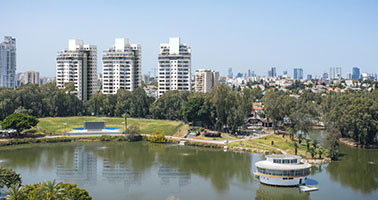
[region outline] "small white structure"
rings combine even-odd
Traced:
[[[260,182],[266,184],[270,185],[283,186],[296,186],[305,184],[307,177],[310,173],[310,169],[311,165],[306,163],[301,163],[301,156],[275,154],[271,155],[266,155],[267,160],[255,162],[257,169],[254,174],[259,178]]]

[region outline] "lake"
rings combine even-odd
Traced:
[[[22,175],[23,184],[27,184],[52,180],[74,183],[87,190],[95,200],[105,199],[110,200],[151,200],[149,199],[160,200],[212,199],[216,200],[225,199],[336,199],[378,199],[378,150],[356,149],[342,145],[340,150],[343,155],[340,160],[320,167],[313,167],[308,181],[319,184],[319,191],[308,193],[302,192],[297,188],[287,188],[262,185],[254,178],[253,173],[255,169],[254,162],[264,159],[263,155],[245,153],[225,152],[213,149],[165,144],[153,144],[145,142],[133,142],[99,143],[73,143],[24,145],[0,149],[0,161],[2,165],[12,168]]]

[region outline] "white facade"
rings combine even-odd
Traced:
[[[191,48],[186,44],[180,42],[180,38],[170,38],[169,43],[165,44],[160,44],[160,53],[158,59],[158,95],[159,97],[167,91],[172,90],[182,90],[191,91]]]
[[[15,88],[16,86],[16,39],[9,36],[5,36],[3,41],[0,45],[0,87]]]
[[[107,51],[105,51],[103,56],[102,79],[102,90],[104,94],[116,94],[119,89],[123,89],[127,90],[132,91],[138,87],[141,87],[142,74],[141,73],[141,45],[137,44],[129,44],[129,40],[126,38],[116,38],[115,41],[115,45]]]
[[[56,65],[57,69],[56,74],[56,81],[57,87],[61,89],[65,88],[65,83],[73,83],[76,91],[75,92],[79,99],[84,100],[88,100],[98,89],[96,84],[97,78],[97,47],[94,45],[90,45],[84,44],[83,40],[69,40],[69,49],[59,52],[56,61]]]
[[[257,169],[254,174],[259,177],[260,182],[270,185],[285,186],[293,186],[305,184],[306,179],[310,172],[311,165],[300,161],[301,157],[299,156],[279,154],[273,155],[266,155],[267,160],[259,161],[255,163]]]
[[[214,70],[208,69],[198,69],[200,70],[196,70],[195,77],[195,91],[197,92],[210,93],[215,86],[219,83],[219,72],[215,72]]]

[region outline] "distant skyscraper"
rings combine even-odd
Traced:
[[[233,78],[233,74],[231,66],[228,70],[228,76],[229,78]]]
[[[212,91],[213,87],[214,87],[218,84],[219,80],[219,72],[215,72],[214,70],[206,69],[198,69],[200,70],[196,70],[195,79],[195,88],[196,92],[201,92],[208,93]]]
[[[272,67],[271,70],[271,77],[276,77],[277,75],[276,71],[276,67]]]
[[[329,76],[330,80],[332,80],[336,78],[336,68],[334,67],[330,67],[330,71]]]
[[[341,73],[342,73],[341,67],[331,67],[330,69],[329,78],[330,80],[337,79],[341,79],[342,77]]]
[[[355,67],[351,70],[353,71],[352,74],[352,79],[354,80],[358,80],[360,77],[360,69],[357,67]]]
[[[310,74],[308,74],[307,77],[308,80],[311,80],[312,79],[312,75]]]
[[[347,72],[345,76],[345,79],[350,80],[352,80],[352,73],[351,72]]]
[[[336,67],[336,77],[337,79],[341,79],[342,77],[342,68],[340,67]]]
[[[287,75],[288,73],[289,72],[285,70],[284,72],[283,70],[283,75]]]
[[[22,84],[26,85],[29,84],[35,84],[39,85],[40,83],[39,72],[31,71],[27,71],[29,72],[25,72],[22,80]]]
[[[15,88],[16,84],[16,39],[9,36],[5,36],[3,41],[0,45],[0,87]]]
[[[251,75],[251,71],[252,70],[248,69],[248,77],[251,77],[252,73]]]
[[[328,73],[323,73],[323,77],[322,75],[323,80],[327,80],[329,77]]]
[[[301,68],[294,68],[294,80],[299,80],[303,79],[303,69]]]
[[[129,40],[126,38],[116,38],[115,41],[115,45],[107,51],[105,51],[103,56],[102,79],[102,88],[104,94],[116,94],[119,89],[123,89],[127,90],[132,91],[138,87],[141,87],[142,76],[141,67],[141,45],[137,44],[129,44]]]
[[[167,91],[172,90],[182,90],[191,91],[191,84],[192,86],[191,77],[191,48],[187,44],[181,43],[180,38],[170,38],[168,43],[164,44],[160,44],[160,53],[158,59],[158,95],[159,97]]]
[[[73,83],[76,91],[75,92],[79,99],[84,100],[89,100],[90,96],[94,94],[98,88],[96,83],[97,79],[97,47],[94,45],[88,45],[84,44],[83,40],[69,40],[69,49],[59,52],[56,61],[56,65],[57,69],[56,74],[56,81],[57,87],[61,89],[65,88],[65,83]]]
[[[243,76],[243,74],[239,72],[239,74],[238,72],[236,78],[242,78]]]

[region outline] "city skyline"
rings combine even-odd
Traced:
[[[378,2],[356,2],[344,1],[303,3],[274,1],[270,3],[263,3],[254,1],[233,3],[220,1],[216,4],[209,2],[174,3],[170,1],[158,2],[94,2],[89,5],[79,1],[75,7],[71,7],[69,2],[27,1],[3,2],[6,8],[3,14],[14,20],[3,21],[0,37],[9,35],[17,39],[17,72],[33,70],[41,72],[41,76],[53,76],[55,72],[55,61],[56,53],[66,46],[66,41],[70,39],[80,39],[98,46],[98,63],[102,63],[102,52],[112,45],[114,38],[122,37],[129,38],[143,47],[142,56],[143,60],[142,73],[153,73],[158,65],[159,44],[171,37],[180,37],[192,46],[192,71],[203,68],[211,68],[220,72],[222,76],[227,75],[228,68],[232,67],[235,75],[239,72],[246,73],[249,69],[260,75],[265,75],[268,68],[277,67],[277,74],[287,71],[291,72],[295,68],[304,68],[304,74],[311,74],[319,76],[331,67],[341,67],[343,72],[352,72],[352,67],[359,67],[361,71],[377,73],[378,62],[374,53],[378,51],[378,22],[374,19],[378,17]],[[181,18],[164,21],[168,17],[182,12]],[[77,10],[85,4],[90,8],[86,11]],[[133,17],[138,10],[144,17]],[[130,6],[129,12],[117,12],[125,8]],[[99,65],[97,69],[100,73],[103,66]],[[164,7],[170,12],[160,12]],[[231,49],[224,51],[215,51],[223,48]],[[88,22],[82,27],[83,21]],[[73,20],[81,17],[83,20]],[[65,13],[69,9],[69,16]]]

